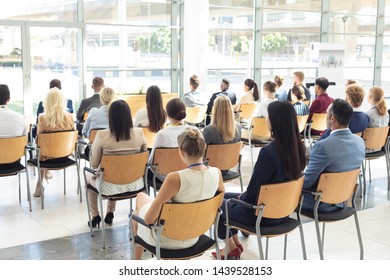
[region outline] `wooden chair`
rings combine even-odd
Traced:
[[[365,145],[366,149],[379,150],[375,152],[365,154],[365,160],[362,166],[364,185],[363,196],[366,192],[366,173],[365,175],[367,160],[369,164],[369,180],[371,183],[371,176],[370,161],[376,159],[380,158],[384,156],[386,160],[386,165],[388,184],[388,188],[390,189],[389,163],[390,159],[389,154],[389,147],[390,143],[388,133],[389,135],[389,126],[384,127],[368,128],[364,131],[362,136],[365,141]]]
[[[155,136],[156,138],[156,133],[150,131],[148,127],[143,127],[143,132],[147,143],[147,147],[148,149],[152,149],[154,142]]]
[[[186,107],[186,112],[187,116],[186,117],[185,122],[190,125],[197,125],[201,124],[206,125],[204,124],[206,116],[207,106],[197,106],[195,107]]]
[[[84,123],[87,119],[89,114],[89,111],[85,111],[87,112],[84,112],[83,117],[83,121]]]
[[[303,215],[313,218],[315,222],[320,258],[322,261],[324,258],[323,252],[324,250],[324,243],[325,223],[343,220],[353,215],[354,215],[360,250],[360,259],[362,260],[364,255],[363,246],[359,223],[355,205],[355,201],[357,190],[357,186],[356,181],[360,171],[361,170],[358,169],[347,172],[333,173],[325,173],[321,174],[316,191],[311,193],[315,199],[314,209],[312,211],[302,210]],[[322,203],[337,204],[342,203],[346,204],[352,197],[352,206],[345,206],[336,211],[323,213],[324,212],[318,212],[318,206]],[[319,223],[323,222],[322,238],[321,235]]]
[[[214,246],[218,255],[218,259],[220,259],[219,250],[217,239],[217,231],[219,218],[221,211],[218,210],[223,199],[222,193],[219,193],[210,199],[189,203],[176,203],[170,202],[163,205],[162,209],[155,225],[149,225],[140,217],[133,215],[132,219],[156,232],[157,239],[155,247],[148,244],[138,236],[134,236],[134,232],[131,230],[131,238],[132,258],[134,258],[134,250],[137,243],[153,254],[159,259],[190,259],[201,255],[207,250]],[[199,237],[198,242],[193,246],[189,248],[176,250],[170,249],[160,249],[160,241],[162,236],[177,240],[186,240]],[[214,224],[213,239],[203,234],[208,231]]]
[[[64,169],[64,194],[66,194],[66,168],[76,164],[78,182],[77,193],[80,197],[80,202],[82,202],[82,198],[79,169],[79,162],[75,154],[78,149],[78,131],[58,131],[60,132],[43,133],[37,135],[37,147],[32,149],[37,151],[37,158],[28,160],[28,164],[35,166],[38,170],[38,181],[41,188],[41,197],[42,209],[44,209],[44,190],[42,185],[41,170],[57,170]],[[45,161],[39,161],[40,155],[48,157],[52,159],[67,157],[66,161],[56,163],[49,160]],[[75,160],[70,159],[68,155],[74,155]]]
[[[182,160],[179,154],[179,148],[156,148],[154,153],[154,157],[153,162],[149,167],[153,173],[153,177],[152,180],[148,180],[148,186],[152,186],[154,191],[154,195],[156,198],[157,191],[162,185],[160,182],[156,181],[156,177],[157,173],[165,176],[172,172],[178,171],[187,168],[186,164]]]
[[[225,182],[230,181],[237,178],[240,180],[241,192],[243,192],[243,186],[241,172],[241,152],[243,144],[241,141],[236,143],[228,144],[214,144],[208,145],[205,155],[205,160],[209,166],[215,167],[219,168],[222,172],[223,181]],[[237,166],[237,171],[230,170]]]
[[[311,132],[312,129],[319,131],[323,131],[327,129],[327,125],[326,120],[327,113],[313,113],[312,116],[311,120],[308,124],[308,128],[307,131],[308,131],[307,135],[311,150],[313,143],[314,142],[320,138],[320,136],[318,135],[312,135]]]
[[[81,159],[84,159],[85,161],[89,161],[89,158],[91,147],[96,137],[97,133],[99,130],[103,130],[105,128],[101,128],[97,129],[91,129],[90,131],[90,135],[87,143],[85,140],[79,139],[78,142],[78,155],[79,163]],[[86,146],[86,147],[83,152],[81,146],[81,145]]]
[[[256,104],[241,104],[239,109],[238,111],[240,123],[244,123],[245,124],[252,119],[253,113],[256,107]]]
[[[267,145],[272,142],[271,136],[271,132],[268,130],[267,123],[267,122],[265,118],[254,117],[256,118],[252,118],[251,123],[249,126],[249,130],[248,139],[246,139],[242,137],[241,140],[242,140],[244,144],[248,145],[250,148],[251,161],[252,165],[252,171],[254,167],[253,153],[252,150],[253,147],[263,147]],[[265,139],[263,140],[254,140],[256,139]]]
[[[304,133],[307,127],[307,122],[309,115],[298,116],[297,114],[297,120],[299,131],[300,133]]]
[[[129,199],[130,203],[129,212],[129,225],[131,225],[130,217],[132,210],[132,200],[139,192],[143,192],[146,188],[147,163],[149,154],[148,152],[142,152],[142,153],[123,155],[115,155],[113,156],[103,155],[101,161],[99,170],[95,170],[85,167],[84,170],[84,174],[85,182],[87,182],[86,177],[86,171],[100,177],[100,180],[96,180],[98,185],[96,189],[90,185],[86,185],[87,208],[88,212],[89,224],[92,225],[92,221],[89,209],[88,190],[93,191],[98,194],[99,206],[102,217],[105,217],[102,203],[103,199],[114,200],[116,201]],[[130,192],[121,193],[113,195],[105,195],[98,191],[101,187],[102,181],[114,184],[128,184],[136,181],[143,178],[144,186],[143,188]],[[106,244],[105,237],[105,224],[103,221],[102,232],[102,248],[104,249]],[[93,236],[93,232],[92,227],[90,227],[91,236]]]
[[[270,237],[275,237],[281,235],[285,235],[284,244],[284,258],[286,260],[287,234],[299,226],[303,257],[306,261],[306,252],[302,224],[300,218],[300,213],[303,197],[301,194],[304,180],[304,176],[294,181],[260,186],[260,190],[256,206],[237,199],[230,199],[225,203],[226,211],[226,236],[229,236],[229,229],[233,228],[257,236],[258,249],[260,258],[261,259],[268,259],[268,242]],[[229,219],[228,203],[236,204],[251,209],[256,210],[257,219],[255,225],[250,225],[242,224],[240,221]],[[275,226],[262,226],[260,225],[262,218],[270,218],[274,219],[283,218],[291,215],[295,210],[297,214],[297,220],[289,217],[287,221]],[[266,236],[266,251],[265,258],[264,257],[261,238]],[[225,255],[227,255],[227,243],[225,249]]]
[[[27,151],[26,144],[27,146],[28,136],[19,136],[21,137],[7,138],[0,138],[0,177],[12,176],[18,174],[19,188],[19,203],[21,203],[21,182],[20,173],[24,170],[26,171],[27,193],[27,198],[29,202],[29,210],[32,211],[31,200],[31,196],[30,189],[28,172],[27,163]],[[20,164],[20,159],[24,156],[25,161],[25,165]]]

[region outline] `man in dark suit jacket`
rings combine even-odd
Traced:
[[[99,77],[95,77],[92,82],[92,87],[94,91],[94,95],[90,97],[82,100],[79,107],[76,115],[76,119],[78,122],[77,127],[77,131],[78,129],[81,133],[82,128],[82,124],[84,121],[84,113],[89,112],[91,108],[97,107],[101,107],[102,105],[100,101],[100,97],[99,93],[102,88],[104,88],[104,82],[103,78]]]
[[[234,104],[235,106],[237,99],[235,93],[233,92],[228,91],[230,84],[230,82],[226,79],[222,79],[220,87],[222,91],[214,93],[211,97],[209,102],[207,106],[208,106],[206,113],[207,114],[206,121],[206,125],[210,124],[211,118],[211,114],[214,103],[214,101],[218,96],[225,95],[229,98],[233,106]]]
[[[327,125],[331,132],[327,138],[317,142],[313,147],[310,156],[310,160],[307,168],[305,172],[305,177],[303,189],[311,192],[316,191],[319,178],[323,172],[334,173],[349,171],[354,170],[360,167],[365,157],[365,145],[362,138],[352,134],[348,126],[352,116],[353,109],[345,100],[339,99],[335,99],[328,108],[327,113]],[[314,206],[314,199],[312,195],[304,193],[305,198],[303,202],[302,209],[307,210],[312,210]],[[320,203],[318,210],[320,212],[331,212],[343,207],[343,205],[332,205],[324,203]]]

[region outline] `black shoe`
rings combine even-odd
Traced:
[[[105,223],[110,225],[111,227],[113,220],[114,216],[113,212],[108,212],[105,217],[104,221]]]
[[[101,219],[100,215],[98,215],[94,217],[91,222],[92,224],[92,228],[95,228],[96,226],[97,225],[100,230],[100,225]],[[88,222],[88,226],[90,226],[89,221]]]

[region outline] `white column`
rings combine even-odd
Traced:
[[[183,91],[180,95],[189,91],[189,78],[193,75],[198,75],[200,79],[200,86],[198,90],[201,92],[207,92],[207,64],[208,42],[209,3],[208,0],[186,0],[184,3],[184,31],[183,29],[184,39],[183,78]]]

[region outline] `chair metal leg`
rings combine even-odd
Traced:
[[[26,175],[27,191],[27,198],[29,202],[29,210],[32,211],[32,209],[31,194],[30,187],[28,171],[28,167],[26,158],[26,154],[25,157],[25,169]]]
[[[78,164],[76,160],[77,176],[78,176],[77,180],[78,178],[77,194],[79,194],[80,198],[80,202],[82,202],[82,192],[81,187],[80,172],[80,167],[79,162]]]
[[[287,250],[287,234],[285,234],[284,243],[284,260],[286,260]]]
[[[362,238],[359,224],[357,212],[355,211],[354,215],[356,228],[358,237],[359,244],[360,250],[360,260],[363,260],[364,258],[364,252]]]
[[[371,174],[370,161],[368,161],[368,165],[369,175],[369,181],[371,184],[372,179],[371,181]]]
[[[363,161],[362,165],[363,177],[363,190],[362,195],[365,196],[366,194],[366,178],[365,171],[366,167],[365,165],[366,161]]]
[[[320,259],[323,260],[324,260],[323,251],[321,236],[320,228],[319,227],[319,223],[317,219],[315,219],[315,224],[317,236],[317,240],[319,249]]]
[[[303,256],[304,261],[305,260],[307,260],[306,250],[304,238],[303,229],[302,223],[299,227],[300,234],[301,240],[301,244]]]
[[[322,237],[322,248],[324,251],[324,245],[325,231],[325,223],[323,222]]]
[[[64,167],[64,195],[66,195],[66,170]]]
[[[21,205],[21,184],[20,171],[18,174],[18,180],[19,184],[18,182],[19,196],[19,202]]]
[[[39,162],[39,152],[37,158],[38,158],[37,163],[38,161],[38,180],[40,188],[41,196],[41,208],[44,209],[44,189],[42,185],[42,179],[40,166]]]
[[[269,237],[267,237],[266,240],[266,249],[265,260],[268,260],[268,253],[269,241]]]
[[[104,220],[102,222],[102,248],[105,249],[106,242],[105,229],[105,224]],[[104,219],[104,216],[103,205],[102,200],[103,200],[100,191],[99,194],[98,198],[99,202],[100,212],[102,214],[101,218]]]
[[[257,239],[258,247],[259,255],[261,260],[264,260],[264,256],[262,246],[261,235],[257,234]]]

